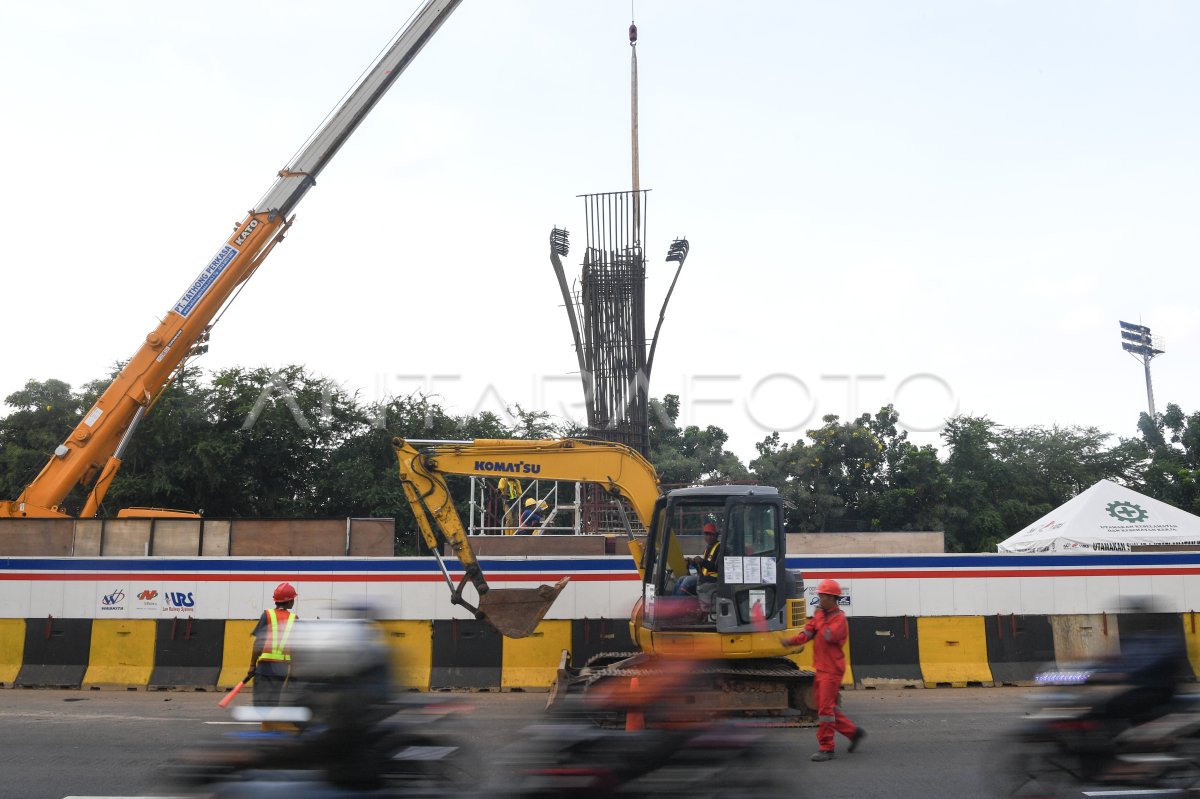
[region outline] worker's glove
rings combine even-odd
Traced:
[[[254,667],[251,667],[248,671],[246,675],[243,679],[243,682],[249,682],[254,679],[256,675],[256,671]]]
[[[802,651],[805,640],[803,636],[798,635],[796,636],[781,636],[779,640],[784,646],[791,647],[799,647]]]

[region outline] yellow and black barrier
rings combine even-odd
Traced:
[[[849,639],[848,654],[856,685],[867,688],[888,687],[919,687],[923,684],[918,647],[918,626],[916,617],[849,617]]]
[[[1029,685],[1046,664],[1055,662],[1054,630],[1048,617],[1037,615],[998,614],[983,618],[988,662],[995,685]]]
[[[59,619],[48,617],[43,619],[25,619],[25,625],[21,666],[13,684],[26,687],[53,687],[80,688],[89,664],[93,619]]]
[[[961,617],[850,617],[846,684],[864,688],[1030,684],[1040,669],[1090,660],[1119,650],[1121,637],[1166,627],[1185,645],[1195,671],[1200,670],[1200,620],[1192,613],[1151,616],[1082,615],[1076,616],[1012,615]],[[0,686],[219,690],[233,686],[245,675],[251,657],[253,620],[0,619]],[[545,690],[553,683],[564,649],[577,667],[601,655],[636,651],[624,619],[544,620],[530,638],[506,640],[485,623],[473,620],[398,620],[381,622],[393,654],[393,672],[398,686],[413,690]],[[796,656],[803,667],[809,667],[811,651]]]

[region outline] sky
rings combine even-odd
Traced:
[[[692,244],[657,347],[651,394],[681,396],[681,424],[720,425],[743,461],[771,431],[792,442],[830,413],[846,419],[893,402],[914,442],[937,444],[946,417],[973,413],[1010,427],[1080,425],[1130,438],[1147,403],[1142,365],[1120,348],[1119,319],[1149,325],[1167,352],[1152,363],[1156,404],[1200,411],[1198,237],[1200,106],[1195,102],[1200,6],[1185,2],[853,2],[638,0],[641,186],[647,189],[649,330],[674,271],[663,259],[674,237]],[[515,406],[582,420],[583,406],[568,322],[547,253],[551,227],[572,231],[568,275],[578,274],[584,229],[582,194],[630,188],[628,0],[466,0],[380,102],[298,207],[296,224],[215,327],[205,369],[303,364],[369,401],[424,390],[457,414]],[[8,161],[0,204],[6,296],[0,324],[8,355],[0,375],[0,398],[33,379],[85,384],[133,353],[306,139],[419,4],[415,2],[36,2],[0,3],[0,149]]]

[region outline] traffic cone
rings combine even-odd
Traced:
[[[625,731],[640,731],[645,729],[644,713],[638,704],[638,709],[630,708],[626,714]],[[639,685],[638,676],[631,677],[629,688],[629,694],[632,702],[641,702],[637,696]]]

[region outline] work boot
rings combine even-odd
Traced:
[[[829,751],[821,750],[811,756],[811,761],[816,762],[822,762],[832,760],[834,757],[834,751]]]
[[[860,743],[867,735],[866,731],[860,726],[856,730],[849,743],[848,752],[854,752]]]

